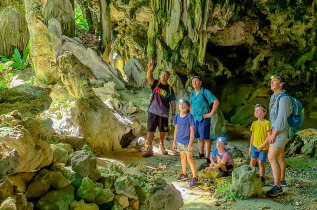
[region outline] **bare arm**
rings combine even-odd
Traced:
[[[210,113],[210,117],[214,114],[215,114],[218,108],[219,104],[219,100],[217,98],[213,103],[213,107]]]
[[[250,139],[249,153],[250,154],[251,154],[252,146],[254,138],[254,133],[252,132]]]
[[[150,85],[152,86],[152,85],[154,81],[153,77],[153,73],[154,67],[153,60],[151,59],[147,66],[148,67],[148,71],[147,72],[146,77]]]
[[[175,126],[174,136],[173,147],[173,149],[177,150],[175,149],[177,149],[176,142],[178,127],[177,123]]]
[[[268,136],[264,142],[262,142],[264,143],[257,148],[259,149],[257,150],[262,151],[265,146],[269,144],[269,141],[268,140],[271,134],[271,130],[270,130],[268,131],[267,132],[267,136]]]
[[[223,165],[225,165],[228,159],[227,155],[226,157],[225,155],[221,160],[220,162],[213,166],[212,165],[212,169],[217,169],[221,167]]]

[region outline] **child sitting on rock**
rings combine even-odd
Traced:
[[[185,99],[179,101],[179,109],[180,113],[175,116],[173,124],[174,124],[175,128],[174,134],[173,149],[177,150],[180,154],[181,159],[182,173],[177,179],[177,181],[181,181],[188,180],[187,169],[187,160],[189,164],[192,172],[193,177],[190,183],[190,187],[196,186],[198,181],[197,175],[196,168],[193,158],[193,151],[194,129],[194,120],[193,115],[189,113],[190,103]]]
[[[214,169],[214,170],[218,169],[221,174],[222,177],[229,176],[229,172],[228,171],[233,168],[234,161],[230,152],[226,150],[227,143],[227,139],[224,137],[219,137],[217,138],[216,149],[214,149],[210,157],[211,165],[205,169]]]
[[[271,135],[271,125],[269,121],[265,119],[264,118],[267,112],[267,110],[264,106],[260,104],[256,104],[255,106],[255,110],[254,114],[257,119],[257,120],[252,123],[251,128],[252,134],[250,140],[249,154],[251,155],[251,160],[250,165],[254,166],[255,168],[256,164],[257,160],[258,160],[259,169],[262,183],[262,185],[265,185],[265,164],[268,153],[269,146],[269,142],[265,140]]]

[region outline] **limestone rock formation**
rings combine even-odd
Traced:
[[[33,116],[49,108],[52,100],[49,96],[50,92],[50,89],[46,88],[37,87],[28,85],[22,85],[13,88],[7,89],[5,88],[0,90],[0,114],[3,114],[17,110],[24,115]]]
[[[125,64],[124,68],[125,76],[126,76],[129,83],[130,84],[134,86],[139,88],[143,88],[147,86],[146,75],[144,68],[139,60],[132,58]]]
[[[24,123],[20,122],[19,125],[8,127],[1,127],[0,130],[0,151],[1,157],[5,157],[9,154],[14,150],[16,150],[19,158],[19,163],[13,171],[12,169],[9,171],[20,172],[30,172],[35,169],[43,167],[51,164],[53,158],[53,154],[47,141],[42,135],[47,133],[41,132],[46,129],[41,129],[41,126],[38,125],[36,121],[29,120]],[[15,162],[16,156],[12,156],[12,161]],[[2,122],[2,125],[5,125],[7,121],[6,120]],[[15,117],[9,114],[11,120]],[[9,118],[4,116],[5,119]],[[36,128],[33,127],[36,126]]]
[[[41,170],[29,184],[26,191],[26,196],[28,199],[32,198],[36,198],[41,197],[48,191],[51,185],[52,179],[52,173],[49,171],[45,169],[43,170]]]
[[[78,174],[83,177],[85,177],[89,176],[91,172],[95,169],[96,169],[96,162],[97,164],[96,157],[90,152],[85,151],[83,150],[79,150],[81,151],[77,151],[72,154],[71,155],[71,163],[73,171],[74,171]]]
[[[244,165],[234,169],[232,175],[232,183],[230,187],[230,191],[235,192],[239,195],[243,196],[248,197],[259,195],[261,194],[262,190],[262,186],[260,177],[257,175],[256,168],[252,166],[248,165]]]

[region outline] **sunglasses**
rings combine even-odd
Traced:
[[[282,78],[282,77],[274,75],[273,75],[269,78],[272,80],[273,79],[277,79],[281,81],[282,82],[284,82]]]
[[[256,103],[255,108],[261,107],[265,113],[267,113],[267,109],[263,106],[265,105],[257,104]]]

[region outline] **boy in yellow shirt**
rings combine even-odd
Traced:
[[[258,121],[254,121],[251,126],[252,136],[251,134],[250,143],[249,153],[251,156],[251,160],[250,165],[254,166],[255,168],[256,164],[257,160],[258,160],[259,169],[262,183],[263,186],[265,183],[265,164],[268,152],[269,147],[269,143],[267,139],[271,134],[271,125],[269,121],[264,118],[267,112],[267,110],[264,106],[260,104],[256,104],[255,106],[255,110],[254,114]]]

